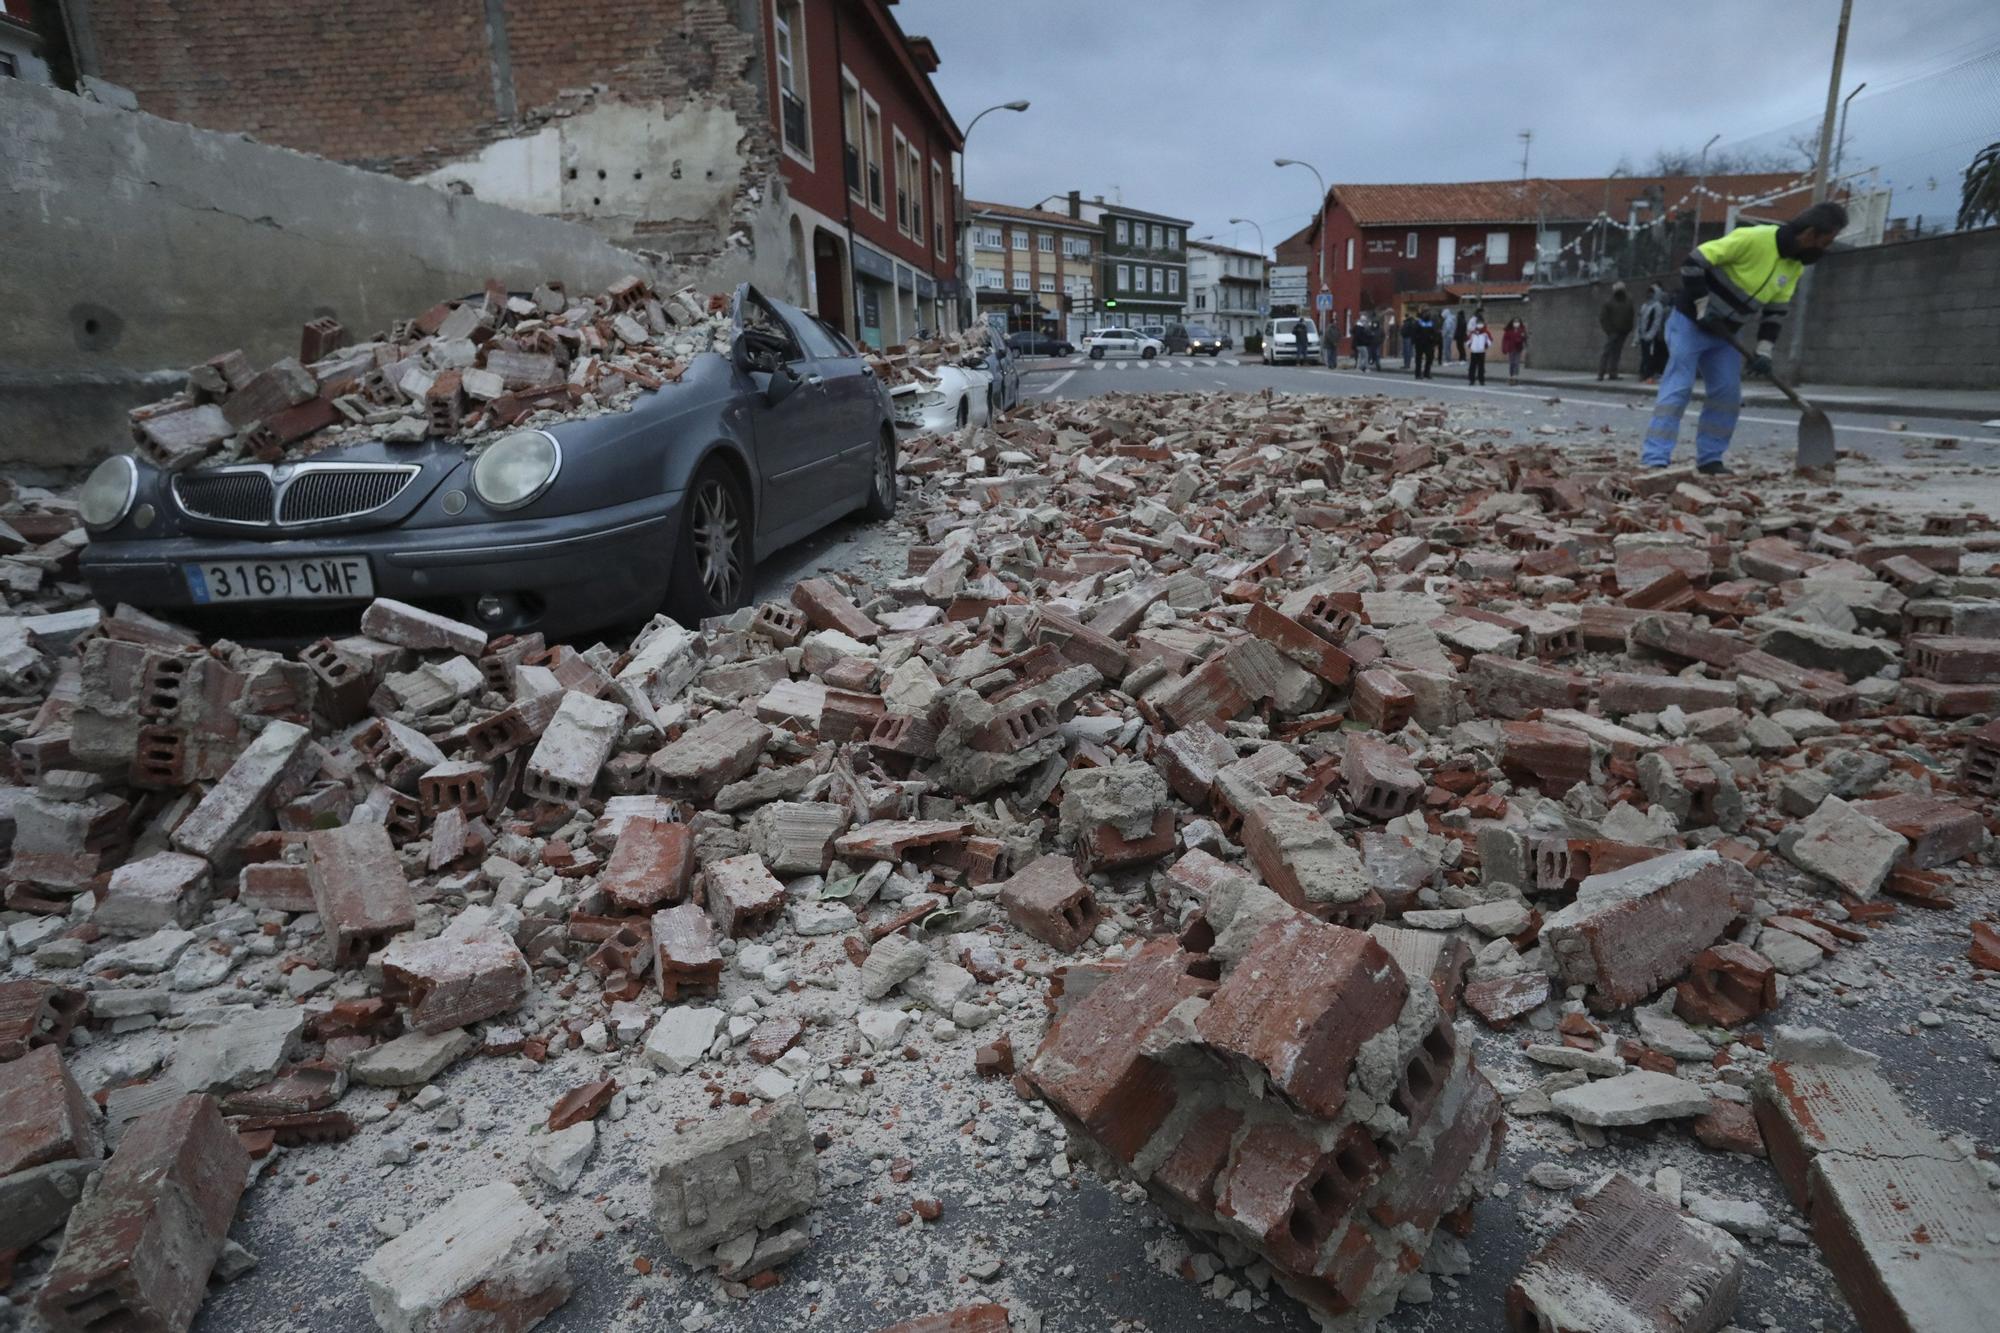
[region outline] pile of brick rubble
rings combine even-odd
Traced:
[[[288,1155],[342,1153],[386,1171],[477,1136],[439,1081],[462,1062],[556,1076],[533,1146],[392,1225],[357,1277],[382,1328],[525,1328],[569,1298],[568,1239],[546,1215],[617,1134],[643,1151],[660,1243],[746,1300],[812,1243],[828,1158],[880,1117],[877,1073],[906,1060],[1021,1107],[1021,1164],[1073,1189],[1070,1157],[1146,1196],[1261,1293],[1279,1286],[1333,1329],[1361,1329],[1469,1264],[1463,1242],[1509,1124],[1562,1116],[1585,1143],[1662,1124],[1718,1151],[1769,1154],[1851,1302],[1880,1327],[1939,1328],[1993,1294],[2000,1225],[1989,1165],[1912,1114],[1867,1057],[1823,1033],[1759,1025],[1905,909],[1945,904],[1987,851],[2000,770],[2000,601],[1999,533],[1706,490],[1686,471],[1634,475],[1605,456],[1470,443],[1437,410],[1366,400],[1172,395],[1038,406],[991,430],[908,445],[905,573],[872,587],[811,578],[776,602],[691,630],[659,619],[621,650],[501,638],[385,600],[348,636],[286,656],[196,638],[142,613],[81,607],[74,512],[60,497],[18,492],[0,513],[12,614],[0,620],[1,834],[8,843],[0,1000],[0,1246],[9,1300],[65,1331],[125,1319],[185,1329],[208,1288],[256,1262],[227,1238],[243,1190],[286,1178]],[[1745,1264],[1742,1218],[1614,1174],[1594,1182],[1507,1292],[1512,1327],[1715,1329],[1729,1322]],[[1497,1090],[1472,1057],[1501,1031],[1549,1076]],[[877,1181],[908,1225],[935,1223],[942,1206],[888,1161]],[[1007,1328],[990,1302],[897,1326],[906,1330]],[[2000,934],[1977,921],[1969,962],[2000,969]]]
[[[184,390],[130,413],[136,453],[164,469],[304,457],[336,445],[375,440],[398,446],[452,438],[473,448],[496,432],[628,409],[641,394],[678,381],[696,356],[730,350],[730,297],[689,288],[661,297],[639,278],[627,277],[596,296],[571,297],[559,282],[545,283],[524,297],[491,280],[479,297],[440,304],[367,341],[354,341],[340,322],[325,316],[303,326],[300,352],[259,370],[239,348],[190,368]],[[990,334],[983,325],[965,335],[947,335],[869,356],[887,384],[933,378],[940,365],[983,366]]]

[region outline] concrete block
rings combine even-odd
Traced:
[[[386,828],[378,824],[350,824],[338,829],[319,830],[307,835],[307,874],[316,907],[321,917],[329,963],[336,968],[357,966],[388,944],[392,937],[414,925],[414,903],[408,882]]]
[[[649,1174],[654,1220],[670,1253],[684,1262],[701,1263],[717,1245],[749,1231],[767,1229],[810,1208],[818,1196],[817,1165],[804,1109],[794,1098],[755,1108],[730,1107],[669,1138],[652,1161]]]
[[[378,1250],[359,1270],[371,1311],[383,1333],[526,1333],[569,1299],[568,1255],[554,1229],[510,1183],[494,1182],[463,1192]]]

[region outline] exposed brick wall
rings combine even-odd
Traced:
[[[495,90],[494,56],[484,0],[349,0],[321,8],[283,0],[93,0],[92,15],[106,78],[132,89],[147,112],[209,128],[245,132],[267,142],[406,176],[432,169],[524,126],[589,105],[599,84],[607,96],[672,104],[700,95],[726,100],[762,142],[746,145],[753,160],[768,154],[770,119],[758,81],[744,77],[758,54],[758,34],[739,27],[729,0],[505,0],[506,34],[519,123],[504,122]]]

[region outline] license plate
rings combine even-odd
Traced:
[[[199,605],[228,602],[360,599],[373,597],[372,573],[366,557],[326,557],[255,561],[225,561],[184,564],[183,569],[193,600]]]

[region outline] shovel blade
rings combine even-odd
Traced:
[[[1812,406],[1801,413],[1794,470],[1801,472],[1830,472],[1835,465],[1836,448],[1833,428],[1824,411]]]

